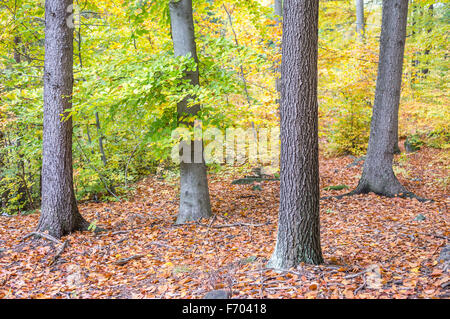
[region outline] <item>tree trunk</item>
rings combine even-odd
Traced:
[[[45,53],[44,76],[44,118],[43,141],[42,188],[42,195],[41,216],[37,227],[40,232],[48,231],[50,235],[59,238],[74,231],[87,229],[88,224],[79,213],[73,187],[72,152],[72,118],[64,119],[60,116],[73,106],[71,100],[73,85],[73,29],[69,27],[67,19],[72,15],[67,9],[73,4],[73,0],[47,0],[45,6]]]
[[[21,63],[21,57],[20,50],[21,38],[19,36],[15,36],[13,41],[14,43],[14,59],[16,63]]]
[[[283,15],[283,0],[274,0],[274,12],[276,16],[282,17]],[[277,22],[281,21],[279,20],[281,19],[277,18]]]
[[[392,167],[395,145],[398,141],[398,117],[402,77],[402,72],[406,34],[408,6],[408,0],[383,0],[383,7],[382,28],[380,42],[380,57],[377,82],[368,150],[361,179],[357,188],[352,194],[373,192],[377,194],[391,197],[407,193],[406,189],[402,186],[395,176]]]
[[[318,120],[318,102],[317,98],[318,72],[318,16],[319,0],[286,0],[284,6],[282,52],[282,68],[281,129],[281,166],[280,203],[278,233],[276,247],[268,266],[277,269],[284,269],[297,266],[301,262],[316,264],[322,263],[323,259],[320,244],[319,195]]]
[[[96,125],[99,141],[99,149],[101,154],[101,158],[103,163],[106,168],[107,165],[107,160],[103,144],[103,135],[101,131],[101,127],[100,120],[98,112],[95,112]]]
[[[431,4],[428,9],[428,14],[426,17],[427,33],[430,34],[433,32],[433,22],[434,10],[434,6],[435,5]],[[427,57],[429,56],[431,51],[432,45],[430,42],[424,52],[424,56],[426,57],[425,62],[425,66],[422,70],[422,74],[426,75],[430,72],[429,71],[428,65],[430,64]]]
[[[417,34],[420,34],[421,30],[422,18],[423,14],[421,6],[417,1],[411,1],[412,5],[411,19],[412,21],[411,36],[416,42],[417,40],[415,38]],[[414,85],[417,81],[418,75],[417,71],[419,67],[420,61],[420,51],[416,50],[412,55],[412,59],[411,63],[412,67],[411,74],[411,80]]]
[[[182,161],[180,165],[180,201],[178,217],[176,223],[181,224],[191,221],[196,221],[202,218],[207,218],[212,215],[211,210],[206,167],[203,156],[203,144],[201,140],[191,141],[190,156],[182,156]],[[169,5],[170,10],[172,37],[175,56],[185,56],[190,55],[198,65],[198,60],[196,48],[192,7],[192,0],[181,0],[179,1],[171,1]],[[200,105],[188,106],[191,96],[188,96],[177,105],[178,120],[181,123],[187,124],[193,128],[193,123],[186,123],[184,119],[185,115],[195,116],[200,110]],[[185,71],[185,78],[193,85],[199,85],[199,73],[198,67],[193,71]],[[182,149],[185,150],[189,148],[182,144]],[[200,148],[201,154],[196,153]]]
[[[279,18],[283,16],[283,0],[275,0],[274,7],[274,13],[276,16],[276,22],[278,26],[280,24],[282,19]],[[280,71],[278,67],[275,67],[275,75],[276,73],[275,85],[277,92],[281,93],[280,82]]]
[[[356,15],[357,19],[356,24],[356,31],[358,34],[361,40],[363,40],[364,39],[365,27],[364,5],[364,0],[356,0]]]

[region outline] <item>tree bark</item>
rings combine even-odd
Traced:
[[[280,24],[282,19],[279,18],[283,16],[283,0],[275,0],[274,7],[274,13],[276,17],[276,22],[278,26]],[[275,67],[275,72],[276,76],[275,81],[275,85],[277,92],[281,92],[280,83],[280,71],[278,67]],[[281,48],[277,46],[279,50]]]
[[[182,156],[182,161],[180,165],[180,201],[178,217],[176,223],[181,224],[191,221],[196,221],[202,218],[207,218],[212,215],[210,201],[206,166],[203,156],[203,144],[202,140],[191,141],[190,150],[190,156]],[[192,0],[181,0],[179,1],[171,1],[169,5],[171,21],[171,30],[175,56],[185,56],[190,55],[198,65],[198,60],[196,47],[192,7]],[[177,104],[178,121],[193,127],[193,123],[186,123],[184,116],[189,115],[193,116],[197,115],[201,108],[200,105],[189,106],[189,101],[194,97],[188,96]],[[199,74],[198,67],[193,71],[186,71],[184,78],[189,81],[192,85],[199,85]],[[183,150],[189,149],[185,145],[182,145]],[[201,154],[196,153],[200,148]]]
[[[274,0],[274,12],[276,16],[282,17],[283,13],[283,0]],[[280,22],[281,19],[277,18],[277,22]]]
[[[98,140],[99,146],[99,148],[100,152],[102,161],[105,167],[107,166],[107,160],[103,144],[103,133],[102,135],[100,120],[98,112],[96,111],[95,113],[96,125],[99,141]]]
[[[58,238],[77,230],[83,230],[87,228],[88,224],[79,213],[73,187],[72,146],[72,117],[65,119],[61,118],[72,106],[71,98],[73,89],[73,29],[68,26],[68,20],[71,14],[67,9],[73,4],[73,0],[46,0],[45,9],[45,52],[44,75],[44,118],[43,141],[42,186],[42,200],[40,220],[37,227],[39,232],[48,231],[51,236]]]
[[[15,36],[13,41],[14,43],[14,59],[16,63],[21,63],[21,57],[20,50],[21,38],[19,36]]]
[[[318,123],[318,103],[317,96],[318,74],[318,16],[319,0],[285,0],[284,5],[282,51],[282,63],[281,70],[282,74],[281,123],[281,148],[280,203],[277,241],[275,250],[267,266],[278,269],[284,269],[297,266],[301,262],[320,264],[323,260],[320,244],[319,192]]]
[[[432,3],[428,8],[428,13],[426,17],[426,22],[427,28],[426,32],[430,35],[433,31],[433,22],[434,10],[434,6]],[[429,67],[428,69],[429,62],[425,60],[425,66],[422,70],[422,75],[427,75],[429,72]],[[425,57],[429,56],[432,48],[432,44],[428,44],[426,50],[425,48],[424,55]]]
[[[383,7],[382,28],[380,42],[380,57],[375,97],[368,150],[361,178],[358,187],[350,194],[373,192],[377,194],[391,197],[409,192],[400,184],[395,176],[392,167],[395,145],[398,141],[398,117],[402,77],[402,72],[406,34],[408,6],[408,0],[383,0]]]
[[[358,34],[361,40],[363,40],[364,39],[365,27],[364,5],[364,0],[356,0],[356,15],[357,19],[356,24],[356,31]]]

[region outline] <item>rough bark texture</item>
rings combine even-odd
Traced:
[[[382,29],[380,43],[380,56],[377,83],[368,150],[361,179],[357,188],[352,194],[373,192],[380,195],[389,196],[394,196],[408,193],[395,176],[392,167],[395,146],[398,141],[398,117],[401,87],[404,52],[406,36],[406,31],[408,7],[408,0],[384,0],[383,6]]]
[[[356,24],[356,30],[362,40],[364,38],[365,28],[364,8],[364,0],[356,0],[356,15],[357,19]]]
[[[71,13],[67,12],[67,8],[72,4],[72,0],[47,0],[45,6],[46,16],[45,40],[44,91],[44,118],[43,141],[42,188],[42,199],[41,214],[38,226],[40,232],[48,231],[50,235],[59,238],[73,231],[85,229],[89,224],[82,218],[78,210],[73,187],[72,154],[72,119],[62,120],[61,115],[72,106],[71,99],[73,83],[73,29],[69,28],[67,21]]]
[[[211,210],[206,167],[202,153],[200,156],[200,164],[198,161],[199,154],[195,155],[195,143],[202,148],[202,141],[196,141],[191,143],[191,163],[181,161],[180,168],[180,203],[177,224],[181,224],[190,221],[196,221],[202,218],[207,218],[212,215]],[[170,9],[172,36],[174,48],[175,56],[185,56],[189,54],[198,63],[195,39],[194,26],[192,11],[192,0],[182,0],[178,1],[171,1],[169,5]],[[179,121],[183,122],[183,115],[196,115],[200,110],[200,105],[195,105],[188,108],[188,102],[192,98],[188,96],[178,104],[177,108]],[[186,72],[185,77],[193,85],[199,85],[199,74],[198,68],[194,71]],[[192,126],[194,123],[184,123]]]
[[[323,263],[320,240],[319,201],[318,119],[317,85],[318,81],[317,71],[318,49],[318,12],[319,0],[286,0],[284,4],[282,54],[281,142],[280,206],[278,232],[276,247],[268,266],[277,269],[284,269],[296,266],[301,262],[316,264]]]

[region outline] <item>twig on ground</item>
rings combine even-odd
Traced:
[[[367,285],[366,278],[367,277],[363,276],[363,284],[358,287],[354,292],[355,297],[359,291],[364,289],[366,286]]]
[[[298,289],[299,287],[292,286],[288,287],[286,286],[284,287],[266,287],[267,290],[285,290],[294,289]]]
[[[135,255],[130,257],[124,258],[121,259],[113,263],[116,265],[122,266],[123,265],[127,264],[129,261],[141,258],[145,255],[139,254],[141,255]]]
[[[450,240],[450,238],[445,236],[437,235],[438,234],[427,233],[417,232],[417,234],[433,237],[446,240]]]
[[[344,278],[346,279],[350,279],[358,277],[362,275],[363,275],[368,272],[367,268],[366,270],[359,272],[355,274],[345,276]]]
[[[151,243],[150,241],[146,247],[151,246],[149,245],[154,245],[166,248],[172,249],[176,249],[176,247],[163,243],[159,241],[151,241]]]
[[[215,228],[220,229],[220,228],[239,227],[246,227],[244,226],[253,227],[257,227],[266,226],[270,224],[270,222],[266,222],[268,223],[259,224],[245,223],[225,224],[221,225],[217,225],[213,226],[199,223],[197,223],[197,225],[210,228]]]
[[[64,251],[67,246],[68,246],[69,242],[70,241],[66,240],[59,249],[56,254],[50,262],[49,265],[50,266],[54,264]]]
[[[130,230],[125,230],[121,231],[118,231],[110,233],[99,234],[98,237],[111,236],[122,234],[126,234],[130,232]]]
[[[261,269],[260,276],[260,298],[263,299],[264,299],[264,277],[263,272]]]

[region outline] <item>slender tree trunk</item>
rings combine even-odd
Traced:
[[[103,163],[106,168],[107,165],[107,160],[104,148],[103,141],[103,135],[101,131],[101,127],[100,120],[98,112],[95,112],[96,125],[97,131],[99,138],[99,149],[101,154],[101,158]]]
[[[212,215],[211,210],[206,167],[203,156],[203,144],[201,140],[191,142],[189,156],[183,156],[180,166],[180,199],[179,212],[177,220],[177,224],[182,224],[188,222],[210,217]],[[190,55],[198,65],[198,60],[196,48],[192,7],[192,0],[180,0],[178,1],[171,1],[169,5],[170,10],[172,37],[175,56],[185,56]],[[200,110],[200,105],[188,106],[191,96],[187,96],[184,100],[177,104],[177,108],[178,118],[179,122],[193,127],[193,123],[186,123],[184,116],[188,115],[195,116]],[[185,78],[193,85],[199,85],[199,73],[198,67],[193,71],[186,71]],[[186,145],[182,146],[183,150],[189,149]],[[199,149],[201,149],[201,154],[195,154]],[[186,157],[191,160],[185,160]]]
[[[364,4],[364,0],[356,0],[356,18],[357,16],[356,25],[356,31],[362,41],[364,39],[365,27],[365,23]]]
[[[20,46],[21,42],[21,38],[19,36],[15,36],[14,39],[14,59],[16,63],[20,63],[21,61]]]
[[[430,34],[433,32],[433,22],[434,10],[434,6],[435,5],[431,4],[428,9],[428,14],[426,18],[427,24],[427,33]],[[432,46],[430,42],[424,52],[424,56],[426,57],[425,64],[425,66],[422,70],[422,74],[426,75],[427,74],[429,73],[429,69],[428,67],[429,63],[428,58],[430,55],[431,50]]]
[[[274,7],[274,13],[276,16],[276,22],[278,26],[282,21],[281,17],[283,16],[283,0],[275,0]],[[280,69],[277,67],[275,67],[275,75],[276,73],[275,85],[277,92],[281,93],[280,82]],[[280,47],[279,49],[281,49],[281,44]]]
[[[274,12],[276,16],[282,17],[283,15],[283,0],[274,0]],[[279,22],[282,20],[278,18],[277,17],[277,22]]]
[[[419,31],[418,25],[420,25],[421,15],[421,9],[419,4],[415,1],[411,1],[412,5],[411,16],[412,24],[412,28],[411,37],[414,39]],[[413,52],[411,64],[412,65],[411,78],[412,83],[414,84],[416,83],[417,75],[417,70],[420,62],[419,60],[420,52],[416,50],[417,51]]]
[[[33,206],[33,202],[28,187],[26,179],[25,168],[23,160],[23,156],[20,151],[21,144],[19,139],[17,143],[15,144],[16,150],[19,156],[17,164],[17,175],[20,179],[19,186],[17,192],[17,196],[20,196],[18,201],[20,205],[26,210]],[[21,41],[21,36],[15,36],[13,41],[14,43],[14,49],[13,47],[14,52],[13,56],[16,63],[22,63],[20,51]],[[27,200],[29,201],[28,208],[26,204]]]
[[[361,179],[357,188],[351,194],[372,192],[389,197],[408,193],[395,176],[392,167],[395,145],[398,139],[398,117],[402,77],[402,72],[406,34],[408,6],[408,0],[384,0],[380,46],[380,57],[377,82],[368,150]]]
[[[320,241],[319,196],[318,119],[318,102],[317,98],[318,72],[318,16],[319,0],[285,0],[283,24],[282,59],[281,138],[281,168],[280,203],[278,233],[276,247],[268,266],[277,269],[283,269],[297,266],[301,262],[316,264],[323,263]]]
[[[76,230],[83,230],[87,228],[88,224],[79,213],[73,187],[72,152],[72,118],[65,119],[61,118],[72,105],[71,99],[73,87],[73,30],[68,24],[68,20],[71,14],[67,9],[73,4],[73,0],[46,0],[45,9],[45,53],[44,76],[44,118],[43,141],[42,188],[42,199],[41,214],[38,226],[38,231],[48,231],[50,235],[59,238]]]

